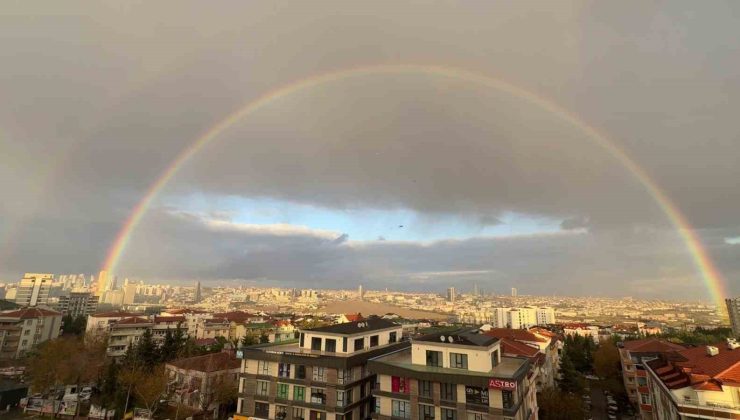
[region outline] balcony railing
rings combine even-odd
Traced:
[[[720,401],[701,401],[697,399],[688,398],[684,398],[681,405],[692,406],[707,407],[707,408],[727,410],[740,411],[740,405],[737,405],[730,402]]]

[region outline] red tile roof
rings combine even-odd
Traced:
[[[364,318],[361,313],[357,313],[355,314],[345,314],[345,318],[349,321],[347,322],[355,322],[363,320]]]
[[[27,307],[19,309],[4,312],[0,312],[0,317],[14,318],[25,319],[29,319],[45,317],[52,316],[61,316],[62,313],[51,310],[34,307]]]
[[[185,322],[185,317],[183,316],[155,316],[154,318],[154,322],[156,323],[165,322]]]
[[[171,314],[179,315],[180,314],[200,314],[207,313],[207,311],[189,308],[177,308],[173,309],[168,309],[162,312],[165,312]]]
[[[114,327],[121,325],[126,325],[147,324],[151,324],[151,321],[149,319],[140,317],[132,317],[128,318],[124,318],[116,322],[113,326]]]
[[[219,341],[213,338],[202,338],[200,339],[195,339],[195,344],[199,346],[207,346],[215,344]]]
[[[720,391],[724,385],[740,387],[740,349],[729,350],[726,343],[722,342],[714,345],[718,350],[718,354],[711,356],[707,354],[707,350],[705,346],[690,348],[671,353],[670,359],[666,357],[648,362],[650,366],[670,390],[692,386],[696,389]]]
[[[547,340],[541,337],[539,337],[531,332],[526,330],[506,328],[493,328],[482,333],[487,335],[501,339],[504,338],[508,338],[520,341],[537,342],[547,342]]]
[[[623,343],[623,348],[631,352],[649,352],[654,353],[686,350],[686,347],[663,339],[653,338],[647,338],[647,339],[627,341]]]
[[[214,353],[193,357],[175,360],[167,364],[180,369],[190,370],[202,372],[213,372],[227,370],[238,369],[241,365],[241,361],[228,353],[222,352],[218,353]]]
[[[526,344],[515,340],[510,338],[501,338],[500,341],[503,354],[508,354],[516,356],[535,357],[539,353],[539,349]]]
[[[214,314],[214,318],[215,317],[226,319],[231,322],[242,323],[250,319],[255,317],[255,315],[242,311],[230,311],[232,312],[218,313]]]

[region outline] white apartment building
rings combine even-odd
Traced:
[[[14,359],[22,356],[37,345],[49,340],[59,337],[62,321],[62,313],[45,309],[28,307],[15,310],[0,312],[0,359]]]
[[[30,273],[26,273],[23,278],[19,283],[15,297],[15,303],[22,306],[36,306],[48,304],[49,294],[54,278],[53,274]]]
[[[540,325],[554,324],[556,322],[554,309],[550,307],[536,307],[528,306],[517,308],[492,308],[490,319],[491,324],[496,328],[502,328],[525,329]]]

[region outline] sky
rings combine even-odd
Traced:
[[[0,238],[0,281],[17,281],[24,272],[93,273],[99,271],[128,216],[181,152],[224,119],[266,94],[308,80],[322,80],[276,97],[233,123],[178,168],[133,230],[115,269],[116,275],[153,282],[277,285],[302,288],[351,288],[441,291],[450,286],[501,294],[516,286],[521,294],[589,295],[702,300],[710,296],[681,237],[642,182],[582,127],[592,126],[632,160],[683,213],[723,277],[729,294],[740,294],[740,131],[737,120],[740,92],[740,4],[731,1],[519,2],[256,2],[224,1],[215,6],[195,1],[125,2],[72,2],[59,3],[10,2],[0,10]],[[416,70],[426,67],[451,69],[447,73]]]

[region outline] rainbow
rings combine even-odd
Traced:
[[[148,189],[145,195],[132,210],[110,248],[101,270],[114,272],[133,232],[158,195],[184,164],[221,134],[249,115],[282,98],[329,83],[356,77],[387,74],[422,74],[461,80],[511,95],[538,107],[558,117],[581,130],[629,171],[655,201],[679,233],[712,299],[719,308],[724,307],[725,282],[689,222],[679,209],[642,168],[606,136],[574,114],[543,97],[501,80],[459,68],[431,65],[401,64],[390,64],[349,68],[321,74],[297,81],[265,93],[236,110],[207,130],[179,154]]]

